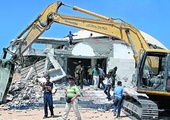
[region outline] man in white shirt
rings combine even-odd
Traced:
[[[104,90],[104,92],[107,96],[107,99],[110,100],[111,100],[110,95],[111,97],[110,92],[111,88],[112,90],[112,80],[109,74],[108,73],[106,78],[107,80],[107,84]]]

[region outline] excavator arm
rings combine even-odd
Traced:
[[[19,46],[13,55],[11,59],[12,60],[18,59],[19,57],[23,55],[23,54],[37,38],[47,30],[48,30],[53,22],[54,22],[52,16],[53,18],[54,14],[56,14],[58,9],[62,4],[61,2],[58,2],[54,3],[50,5],[40,14],[38,16],[24,31],[23,29],[23,32],[19,34],[17,38],[13,43],[13,44],[10,45],[16,44],[15,43],[18,39],[22,39],[22,40],[19,44]],[[10,47],[9,45],[8,49]]]
[[[131,46],[134,53],[134,57],[137,64],[137,56],[139,51],[149,49],[148,45],[141,34],[140,31],[131,25],[119,19],[118,20],[97,14],[75,6],[73,7],[66,5],[61,2],[56,2],[52,4],[51,4],[43,11],[38,16],[26,29],[21,32],[13,43],[7,48],[4,48],[4,53],[2,57],[2,63],[0,66],[1,71],[6,72],[7,76],[2,74],[0,76],[2,82],[2,79],[8,81],[2,86],[6,86],[1,90],[0,91],[0,101],[5,101],[5,98],[6,92],[3,91],[8,91],[9,86],[11,82],[12,77],[15,66],[16,61],[22,61],[22,57],[24,53],[40,35],[50,28],[50,27],[54,22],[57,23],[88,30],[99,33],[119,39],[124,41]],[[93,19],[80,17],[65,15],[59,14],[59,9],[61,6],[65,6],[77,11],[90,15],[96,18]],[[17,48],[14,53],[8,49],[9,48],[14,45],[17,40],[21,40]],[[6,60],[7,53],[11,54],[13,56],[8,60]],[[6,65],[7,62],[8,67],[4,65]],[[3,69],[6,68],[8,69]]]
[[[137,64],[137,55],[139,51],[143,49],[144,50],[149,49],[149,47],[145,40],[138,29],[127,23],[122,20],[118,19],[109,18],[84,9],[75,6],[73,7],[66,5],[61,2],[55,2],[47,7],[27,28],[16,38],[19,39],[23,38],[17,50],[15,52],[12,58],[13,59],[15,59],[23,55],[23,54],[36,39],[48,29],[49,29],[53,22],[70,26],[87,30],[99,33],[119,39],[124,41],[131,46],[134,53],[134,57]],[[70,7],[74,10],[87,14],[88,14],[95,17],[95,19],[85,18],[81,17],[71,16],[59,14],[58,10],[61,6],[65,6]],[[23,39],[24,34],[25,36]]]

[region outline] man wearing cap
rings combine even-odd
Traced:
[[[42,89],[44,92],[44,100],[43,98],[44,102],[44,118],[43,116],[44,119],[48,117],[48,113],[47,106],[48,104],[51,113],[51,117],[54,117],[53,106],[53,101],[52,94],[53,84],[54,83],[50,82],[50,76],[48,75],[46,75],[45,78],[47,82],[42,85]]]
[[[80,92],[77,86],[75,85],[73,77],[70,76],[68,79],[69,84],[66,89],[66,105],[64,113],[63,117],[62,115],[63,120],[66,120],[68,116],[69,112],[72,106],[73,108],[73,109],[76,115],[77,119],[77,120],[81,120],[80,111],[79,113],[78,106],[78,102],[77,97],[81,96],[80,95]]]

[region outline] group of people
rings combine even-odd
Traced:
[[[106,76],[105,72],[104,71],[100,66],[100,64],[96,64],[94,69],[93,67],[92,69],[89,65],[87,71],[85,71],[84,67],[81,62],[82,61],[79,61],[77,66],[76,66],[74,74],[76,81],[76,85],[78,85],[79,87],[79,84],[81,89],[83,89],[83,85],[84,83],[83,79],[86,79],[89,86],[90,85],[94,85],[94,89],[101,89],[101,84],[103,89],[105,88],[105,84],[103,82]],[[115,68],[111,69],[108,74],[111,78],[112,79],[112,83],[111,84],[114,89],[115,84],[115,80],[117,68],[116,66]],[[84,74],[87,73],[86,75]]]
[[[96,90],[101,88],[101,84],[104,90],[104,92],[107,96],[107,99],[110,100],[111,100],[110,90],[114,89],[115,85],[115,79],[116,75],[117,67],[112,68],[114,69],[109,70],[108,74],[106,76],[104,70],[101,68],[99,64],[96,64],[94,69],[93,67],[93,70],[90,66],[89,69],[87,71],[88,75],[87,73],[87,80],[89,84],[90,85],[94,84],[94,89]],[[75,75],[76,83],[77,86],[80,86],[81,91],[83,89],[84,81],[84,67],[81,62],[80,60],[78,63],[78,66],[76,66],[74,74]],[[106,85],[102,82],[106,79]]]
[[[100,88],[100,85],[101,83],[104,89],[104,93],[107,95],[107,99],[110,100],[111,100],[110,90],[114,89],[115,87],[115,79],[116,75],[117,67],[112,68],[114,69],[109,70],[108,74],[105,76],[105,74],[103,70],[102,68],[101,70],[99,63],[98,65],[96,64],[94,69],[93,70],[93,76],[94,84],[94,88],[97,89],[97,87]],[[103,82],[103,80],[106,79],[106,86]]]
[[[114,116],[120,117],[121,105],[122,100],[122,96],[123,92],[127,93],[122,86],[122,82],[118,80],[117,87],[114,88],[112,83],[113,83],[113,80],[111,76],[115,70],[116,69],[117,71],[117,67],[112,70],[110,70],[108,74],[106,76],[107,83],[106,86],[104,84],[102,80],[99,80],[104,78],[101,78],[105,76],[105,75],[102,69],[97,65],[96,65],[92,72],[94,83],[94,87],[96,88],[98,87],[98,83],[102,83],[100,84],[104,85],[104,91],[107,96],[108,99],[111,100],[110,90],[113,88],[113,94],[114,100],[113,98],[114,106]],[[78,108],[78,102],[77,98],[82,95],[77,85],[77,82],[79,82],[81,90],[83,87],[83,82],[81,81],[82,77],[80,75],[80,81],[78,81],[74,78],[71,75],[69,78],[68,76],[68,81],[69,85],[67,86],[65,90],[66,100],[66,105],[65,110],[63,116],[62,115],[63,120],[66,120],[68,116],[69,112],[72,106],[78,120],[81,120],[81,116],[79,111]],[[50,77],[51,76],[47,75],[44,77],[46,78],[46,82],[42,85],[42,89],[44,92],[44,118],[46,118],[48,117],[48,113],[47,106],[49,106],[50,114],[51,112],[51,117],[54,117],[53,104],[52,91],[53,87],[53,83],[51,82],[50,81]],[[80,63],[78,70],[80,68],[79,72],[81,75],[83,71],[83,67]]]

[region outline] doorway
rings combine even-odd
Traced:
[[[81,62],[84,67],[84,72],[85,70],[84,77],[85,79],[87,76],[87,72],[88,66],[91,66],[91,59],[77,58],[68,58],[67,65],[67,70],[68,68],[67,72],[69,75],[74,76],[75,69],[79,62],[80,60]]]

